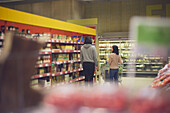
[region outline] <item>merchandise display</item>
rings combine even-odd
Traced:
[[[15,10],[16,8],[24,10],[25,2],[27,6],[27,2],[21,0],[15,1],[10,0],[10,6],[15,9],[11,9],[0,6],[0,57],[0,89],[0,113],[170,113],[170,48],[169,44],[170,28],[170,19],[143,17],[134,17],[131,19],[132,16],[140,14],[152,15],[161,12],[159,11],[155,12],[150,10],[163,5],[167,7],[162,12],[170,7],[166,2],[161,3],[157,6],[151,7],[157,3],[149,1],[140,1],[141,6],[146,6],[146,10],[135,10],[135,12],[131,12],[138,2],[129,1],[123,2],[117,2],[110,0],[106,1],[102,0],[74,0],[70,2],[57,0],[40,3],[37,1],[31,1],[32,13],[45,12],[49,14],[51,18]],[[47,5],[52,7],[41,10],[38,9]],[[65,7],[65,10],[59,13],[57,11]],[[167,13],[156,16],[166,16]],[[52,18],[58,18],[64,21],[57,20]],[[5,1],[1,3],[6,7]],[[66,3],[63,7],[60,4]],[[96,8],[102,10],[92,10]],[[70,21],[75,21],[75,25]],[[86,18],[81,20],[77,18]],[[80,59],[80,51],[81,53],[81,62]],[[74,20],[66,20],[68,19],[76,19]],[[100,65],[96,64],[99,61]],[[101,78],[100,74],[104,76]],[[89,19],[89,17],[95,17]],[[16,2],[21,1],[21,3]],[[128,12],[128,14],[123,14]]]
[[[163,68],[164,62],[163,58],[162,56],[139,54],[137,55],[133,54],[133,50],[135,41],[131,40],[119,40],[109,39],[111,40],[100,39],[99,42],[99,47],[100,63],[101,67],[103,67],[107,64],[108,56],[111,52],[111,48],[113,45],[117,45],[119,48],[119,53],[121,56],[123,60],[123,65],[121,67],[122,74],[132,73],[136,73],[136,75],[140,74],[141,75],[156,75],[161,68]],[[136,57],[136,59],[129,59],[129,57]],[[136,69],[134,72],[134,68]]]
[[[1,29],[0,40],[0,51],[1,51],[3,43],[5,40],[4,35],[5,31],[15,31],[20,36],[22,36],[28,39],[34,40],[38,40],[45,39],[46,43],[46,44],[39,52],[40,55],[38,56],[37,61],[35,68],[35,70],[32,77],[33,81],[32,83],[35,84],[41,84],[42,87],[51,86],[53,82],[54,83],[68,83],[77,82],[83,80],[84,78],[82,74],[78,74],[83,70],[80,64],[80,49],[81,47],[84,43],[83,38],[88,35],[87,34],[83,34],[66,31],[64,32],[60,30],[57,30],[53,29],[51,33],[47,32],[51,30],[46,28],[35,26],[29,29],[30,25],[27,25],[0,20]],[[93,40],[93,43],[95,43],[94,40],[95,40],[95,36],[91,36]],[[36,32],[32,30],[36,28]],[[37,29],[39,28],[40,30]]]

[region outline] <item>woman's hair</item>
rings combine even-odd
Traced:
[[[113,49],[112,53],[116,53],[118,56],[119,54],[118,46],[114,45],[112,47]]]
[[[92,44],[92,41],[90,36],[86,36],[88,37],[85,37],[85,41],[84,44]]]

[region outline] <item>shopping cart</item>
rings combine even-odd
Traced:
[[[106,60],[106,63],[102,64],[101,67],[101,75],[105,82],[109,82],[109,65]],[[119,66],[119,76],[118,81],[121,86],[122,84],[122,74],[123,66],[121,63]]]

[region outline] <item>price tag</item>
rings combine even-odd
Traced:
[[[40,75],[39,75],[40,78],[44,76]]]
[[[66,61],[63,62],[66,63]]]
[[[60,72],[60,75],[64,74],[62,73],[64,72]]]
[[[48,54],[48,52],[45,52],[45,54]]]
[[[39,67],[42,67],[42,65],[39,65]]]
[[[50,76],[50,73],[48,73],[47,76]]]
[[[52,42],[55,42],[55,40],[52,40]]]
[[[68,42],[69,41],[65,42],[68,43]]]
[[[55,76],[55,74],[52,74],[52,76]]]
[[[48,66],[48,64],[45,64],[45,66]]]
[[[0,45],[2,45],[2,42],[0,42]]]

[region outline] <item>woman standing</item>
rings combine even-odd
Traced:
[[[81,47],[80,58],[81,62],[83,66],[83,72],[85,76],[85,82],[88,83],[93,83],[93,78],[95,69],[95,65],[97,69],[98,65],[97,60],[97,55],[95,46],[92,46],[92,42],[91,37],[87,36],[89,37],[85,37],[85,41],[83,46]]]
[[[114,45],[114,47],[113,45],[111,49],[112,53],[109,55],[109,62],[108,60],[110,69],[109,76],[110,82],[113,82],[113,76],[116,83],[117,85],[118,83],[118,76],[119,68],[118,64],[120,63],[124,63],[123,62],[120,56],[119,57],[119,53],[118,46]]]

